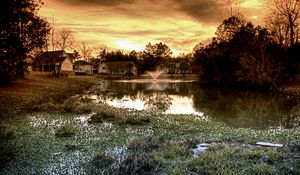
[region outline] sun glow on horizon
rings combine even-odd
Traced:
[[[115,42],[118,48],[120,48],[122,50],[130,51],[134,50],[138,52],[143,50],[143,46],[139,44],[135,44],[130,41],[126,40],[119,40],[115,41]]]

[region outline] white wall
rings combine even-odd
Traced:
[[[62,64],[61,69],[61,71],[73,71],[73,66],[72,62],[68,59],[65,59]]]

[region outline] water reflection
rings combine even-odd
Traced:
[[[299,101],[297,98],[273,93],[266,94],[255,92],[235,92],[217,89],[211,90],[204,89],[200,89],[195,91],[195,95],[193,99],[195,108],[202,111],[205,115],[209,116],[213,120],[222,121],[232,126],[239,127],[245,127],[258,128],[262,129],[269,128],[280,129],[287,128],[287,129],[300,126],[300,116],[298,112],[300,108],[299,107]]]
[[[138,81],[134,82],[126,81],[106,81],[101,82],[99,97],[103,102],[116,107],[125,108],[132,108],[138,110],[146,110],[174,114],[192,114],[205,117],[215,121],[221,121],[227,124],[235,127],[268,128],[291,128],[300,126],[300,110],[299,99],[294,97],[277,94],[266,94],[255,92],[246,92],[201,88],[197,82],[163,81]]]

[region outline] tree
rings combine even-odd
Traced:
[[[271,8],[273,13],[277,14],[285,19],[287,26],[289,34],[289,46],[293,45],[297,40],[298,32],[296,32],[298,29],[300,14],[299,16],[300,10],[300,1],[298,0],[266,0],[267,5]]]
[[[283,73],[282,58],[283,50],[281,46],[274,41],[273,36],[269,33],[267,29],[259,26],[254,26],[252,23],[248,22],[247,25],[243,26],[240,31],[236,33],[231,43],[232,47],[230,56],[238,60],[239,66],[236,70],[237,81],[242,82],[250,86],[255,87],[270,88],[275,90],[279,90],[278,85],[283,77]]]
[[[231,29],[229,30],[222,30],[220,37],[228,36],[226,40],[217,37],[209,45],[202,45],[200,44],[195,47],[194,55],[196,62],[201,66],[201,77],[202,79],[212,83],[216,83],[222,85],[249,87],[256,88],[273,89],[278,90],[278,84],[285,81],[285,75],[283,67],[284,63],[283,48],[275,42],[272,34],[265,28],[259,26],[255,26],[250,22],[245,22],[236,28],[232,28],[232,22],[227,23],[228,19],[221,24],[221,29]]]
[[[7,85],[11,84],[12,80],[16,78],[22,78],[26,69],[26,60],[27,56],[32,54],[33,52],[42,48],[45,44],[46,38],[49,31],[49,25],[45,20],[38,16],[37,17],[37,12],[41,6],[43,4],[41,0],[8,0],[0,1],[0,19],[1,23],[0,28],[0,85]]]
[[[170,56],[172,53],[169,47],[165,44],[161,42],[153,45],[150,43],[147,44],[146,47],[143,52],[143,58],[142,62],[141,69],[142,72],[148,70],[155,70],[157,66],[158,63],[166,58],[170,57]]]
[[[90,61],[92,52],[93,49],[91,47],[87,46],[86,47],[85,41],[84,43],[83,41],[81,46],[79,46],[81,53],[82,56],[84,60],[89,61]]]
[[[50,52],[49,51],[49,47],[51,46],[52,47],[52,51],[61,51],[65,52],[67,48],[68,49],[72,49],[73,43],[73,36],[72,31],[66,28],[61,29],[56,32],[55,31],[55,25],[53,21],[51,27],[52,27],[50,31],[47,36],[44,51],[46,50],[46,53]],[[53,68],[54,66],[53,73],[53,74],[48,73],[56,77],[59,77],[62,64],[64,60],[63,60],[60,58],[54,57],[47,54],[42,55],[45,56],[48,62]],[[75,58],[79,58],[79,54],[75,52],[72,54],[78,54]],[[39,59],[39,57],[35,58],[38,59]]]
[[[71,49],[72,46],[74,41],[73,36],[73,34],[71,30],[66,28],[62,28],[64,29],[59,30],[57,36],[58,34],[57,39],[57,41],[56,42],[59,49],[62,50]]]
[[[267,27],[274,36],[277,43],[281,44],[279,45],[285,45],[283,46],[288,47],[289,42],[289,33],[288,24],[285,18],[282,16],[273,12],[268,16],[266,17],[267,25]]]
[[[219,27],[218,27],[216,32],[217,38],[216,38],[218,42],[227,41],[231,40],[236,32],[240,29],[243,24],[245,24],[245,20],[240,17],[234,16],[232,16],[227,19],[225,19]]]
[[[224,3],[225,8],[226,6],[227,13],[231,16],[239,16],[240,14],[240,4],[245,0],[225,0]]]

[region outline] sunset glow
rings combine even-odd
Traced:
[[[136,44],[131,43],[130,41],[124,40],[118,40],[114,43],[116,43],[117,47],[121,49],[122,50],[130,51],[133,50],[137,51],[141,51],[143,50],[143,46]]]
[[[109,50],[120,49],[126,51],[134,50],[139,51],[143,50],[148,42],[154,43],[161,42],[168,44],[174,54],[185,53],[191,52],[194,46],[200,42],[208,38],[213,37],[217,27],[227,15],[224,5],[218,0],[211,0],[203,1],[199,0],[191,1],[167,0],[156,1],[148,0],[113,0],[109,1],[103,0],[47,0],[40,11],[40,15],[47,18],[50,23],[54,22],[54,28],[68,28],[73,31],[76,42],[84,42],[95,46],[106,45]],[[257,23],[263,21],[265,14],[261,12],[262,5],[259,0],[246,0],[240,6],[240,10],[246,19],[253,20]]]

